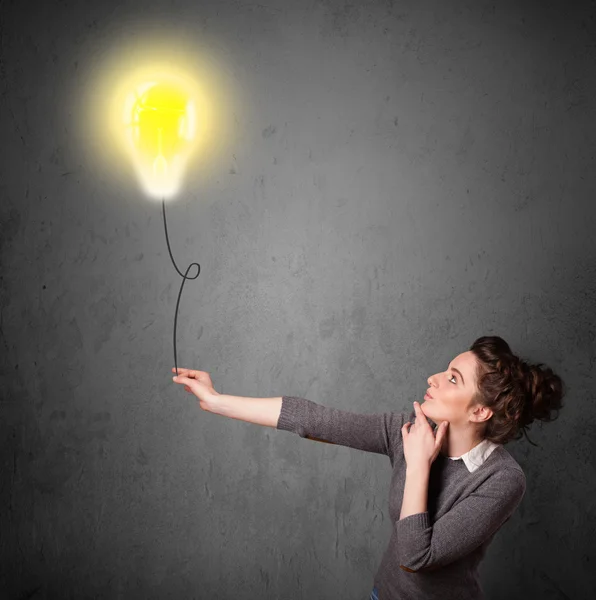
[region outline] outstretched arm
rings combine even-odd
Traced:
[[[407,415],[401,413],[389,412],[374,414],[362,414],[325,406],[304,398],[284,396],[277,428],[290,431],[305,438],[381,454],[388,455],[393,463],[393,458],[402,447],[401,428]]]
[[[282,397],[264,398],[258,398],[244,397],[220,394],[209,410],[216,414],[265,426],[276,427],[279,419],[282,403]]]

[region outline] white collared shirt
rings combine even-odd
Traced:
[[[482,464],[490,455],[498,445],[498,444],[485,439],[460,457],[447,457],[453,460],[457,460],[462,459],[470,472],[473,472],[482,465]]]

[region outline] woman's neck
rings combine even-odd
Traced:
[[[445,435],[441,449],[441,454],[453,458],[458,458],[465,454],[482,442],[484,438],[477,439],[477,433],[468,428],[464,431],[452,430],[452,426],[450,423]]]

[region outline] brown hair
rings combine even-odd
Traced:
[[[476,357],[477,361],[476,377],[478,390],[472,402],[485,406],[493,411],[493,415],[485,424],[484,438],[499,444],[504,444],[512,439],[519,440],[524,434],[532,446],[538,446],[527,437],[526,429],[536,419],[543,421],[551,421],[558,418],[565,392],[563,380],[549,368],[542,370],[543,364],[531,365],[513,354],[508,344],[499,336],[484,336],[475,340],[470,349]],[[552,411],[557,411],[556,415],[552,417]]]

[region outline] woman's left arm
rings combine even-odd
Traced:
[[[421,467],[417,468],[411,468],[407,467],[406,474],[403,498],[400,516],[400,520],[412,515],[427,512],[429,480],[430,476],[430,467],[426,468]]]
[[[431,466],[438,455],[446,435],[448,422],[444,420],[436,430],[432,429],[427,418],[418,402],[413,402],[415,422],[406,422],[402,428],[404,458],[407,465],[404,492],[401,511],[400,520],[415,514],[426,512],[428,491]]]
[[[412,572],[435,569],[446,565],[470,553],[497,532],[516,510],[524,495],[526,487],[525,476],[522,471],[515,469],[505,469],[493,474],[472,493],[458,503],[444,515],[432,524],[426,505],[426,497],[422,501],[422,492],[427,493],[428,477],[424,485],[422,477],[413,475],[410,480],[406,479],[406,487],[404,491],[404,501],[407,506],[402,505],[402,516],[395,524],[398,542],[398,559],[400,567],[405,571]],[[413,512],[419,508],[425,508],[418,512]]]

